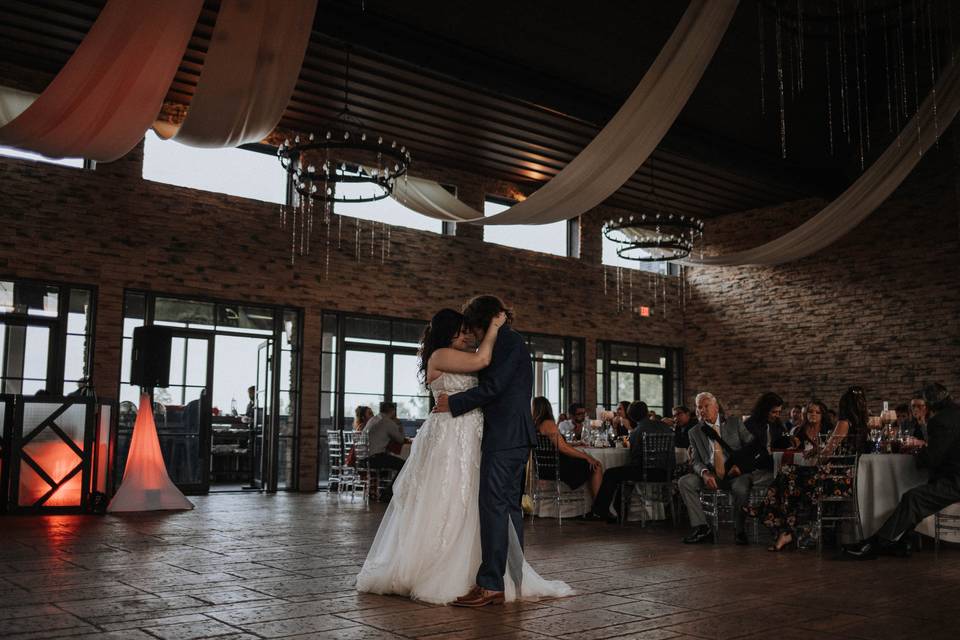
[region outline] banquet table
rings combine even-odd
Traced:
[[[918,468],[914,456],[903,454],[869,454],[860,456],[857,479],[858,508],[864,536],[872,536],[895,509],[903,493],[928,481],[929,475],[925,469]],[[934,535],[934,517],[930,516],[917,526],[917,531],[931,537]],[[960,533],[953,531],[943,531],[941,540],[960,543]],[[960,515],[960,505],[954,504],[943,511],[952,515]]]

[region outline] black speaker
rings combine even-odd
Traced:
[[[161,388],[169,386],[169,376],[171,352],[172,332],[169,327],[151,325],[134,328],[131,359],[130,384],[150,388]]]

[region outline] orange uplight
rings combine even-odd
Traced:
[[[650,308],[645,306],[641,306],[640,309],[640,315],[643,317],[649,317],[650,315]]]
[[[23,447],[23,452],[33,460],[55,483],[59,483],[81,463],[81,459],[72,448],[61,440],[39,442],[33,441]],[[47,481],[40,477],[26,461],[21,461],[20,468],[18,505],[23,506],[32,506],[53,488]],[[42,506],[62,507],[67,506],[79,506],[81,501],[82,485],[82,472],[78,471],[71,479],[59,487],[55,493],[44,502]]]

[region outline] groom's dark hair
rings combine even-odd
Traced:
[[[468,329],[479,329],[486,331],[492,319],[500,312],[506,313],[506,324],[512,324],[514,317],[512,309],[506,307],[502,300],[496,296],[487,294],[474,297],[465,304],[462,311],[464,318],[464,326]]]

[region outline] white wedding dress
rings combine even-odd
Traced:
[[[478,499],[483,417],[481,410],[475,410],[458,417],[445,413],[431,413],[414,438],[409,457],[394,484],[393,496],[356,582],[358,591],[382,594],[395,594],[430,603],[445,604],[468,592],[474,584],[481,557]],[[566,583],[542,579],[524,560],[517,537],[511,526],[509,560],[505,585],[506,601],[565,596],[574,593]],[[478,385],[476,376],[444,373],[430,385],[433,395],[457,393]],[[520,573],[519,588],[514,577]]]

